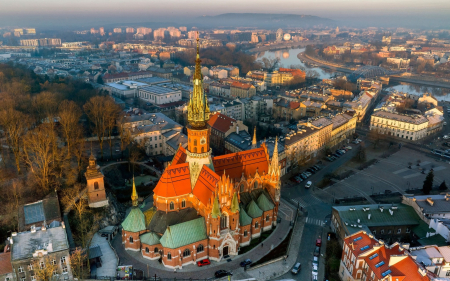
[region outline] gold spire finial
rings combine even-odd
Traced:
[[[132,206],[137,206],[138,204],[138,197],[135,185],[134,175],[133,177],[132,192],[131,198],[132,200]]]
[[[256,148],[257,144],[256,133],[256,126],[255,124],[254,129],[252,144],[252,148]]]
[[[199,59],[199,33],[197,30],[197,39],[196,37],[197,45],[197,54],[196,52],[197,56],[196,58]]]
[[[279,170],[278,150],[278,137],[276,136],[275,144],[273,153],[270,166],[269,169],[269,174],[276,174]]]

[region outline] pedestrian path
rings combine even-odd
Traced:
[[[102,253],[101,259],[102,263],[101,267],[96,268],[96,272],[94,274],[97,276],[102,276],[109,277],[116,276],[116,272],[118,264],[118,261],[116,255],[108,242],[105,237],[101,237],[97,232],[92,239],[91,246],[95,245],[99,245]]]
[[[306,223],[308,224],[319,225],[317,226],[322,226],[326,223],[322,220],[321,220],[313,218],[307,217],[306,219]]]

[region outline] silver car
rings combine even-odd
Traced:
[[[291,272],[293,274],[298,274],[298,271],[299,273],[301,267],[301,263],[296,263],[292,269]]]

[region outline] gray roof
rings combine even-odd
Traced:
[[[96,257],[101,257],[103,255],[101,249],[102,248],[98,245],[95,245],[89,248],[89,259],[98,258]]]
[[[151,85],[152,86],[148,86],[140,88],[139,90],[142,91],[157,95],[163,95],[176,92],[180,90],[178,89],[170,86],[164,87],[163,86]]]
[[[30,258],[36,250],[42,249],[46,249],[49,253],[62,251],[65,250],[69,250],[69,245],[64,227],[56,227],[54,228],[49,228],[44,231],[39,228],[33,233],[29,231],[25,232],[18,233],[16,236],[12,236],[13,240],[11,251],[11,260],[17,260]]]
[[[197,212],[194,208],[187,208],[181,210],[177,212],[174,212],[156,211],[149,225],[148,224],[148,229],[153,232],[160,234],[164,234],[168,226],[170,226],[178,224],[195,219],[200,217]]]
[[[188,140],[187,136],[181,133],[179,133],[179,134],[173,137],[169,140],[166,143],[170,146],[175,150],[178,149],[180,142],[184,148],[185,143],[186,145]]]
[[[446,201],[446,195],[429,195],[427,196],[415,196],[416,201],[415,201],[417,205],[421,208],[422,208],[422,212],[428,214],[441,213],[445,213],[450,212],[450,201]],[[427,202],[427,198],[431,198],[433,201],[433,205],[431,205]]]
[[[57,195],[53,192],[48,195],[42,200],[29,204],[25,205],[19,209],[19,231],[23,231],[28,230],[26,226],[31,224],[35,224],[46,221],[47,224],[54,220],[61,221],[61,217],[59,205],[59,201]]]
[[[45,220],[43,204],[42,201],[38,201],[38,202],[23,206],[24,210],[25,224],[30,224],[43,221]]]
[[[163,78],[155,76],[153,77],[149,77],[145,78],[137,79],[137,81],[143,82],[150,85],[155,84],[161,83],[165,83],[170,82],[170,80]]]

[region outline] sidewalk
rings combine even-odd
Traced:
[[[91,272],[91,276],[115,276],[118,264],[118,261],[114,252],[110,245],[106,239],[106,237],[102,237],[96,232],[91,243],[91,247],[96,246],[94,245],[99,245],[102,252],[101,261],[102,259],[102,267],[96,268],[96,272]]]

